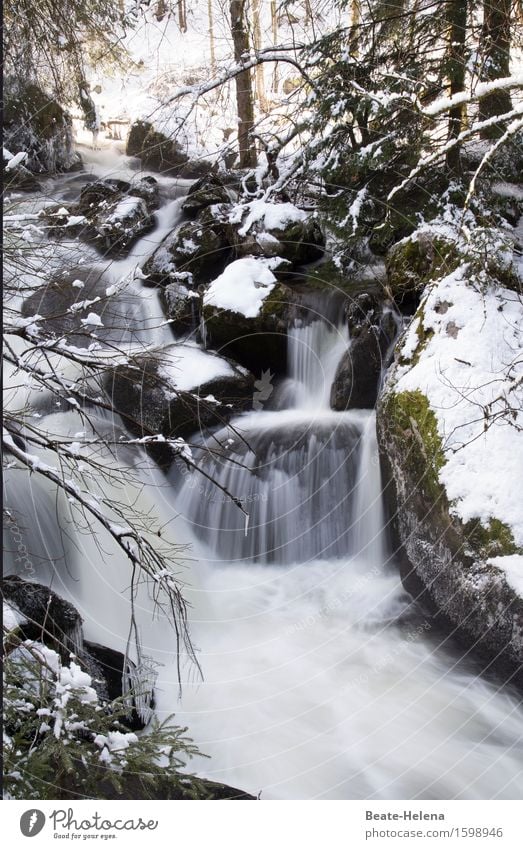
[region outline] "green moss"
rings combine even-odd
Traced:
[[[287,287],[280,283],[275,287],[263,302],[260,312],[260,317],[262,321],[270,317],[283,320],[287,323],[291,292]]]
[[[430,406],[427,398],[419,390],[397,393],[391,392],[386,399],[385,414],[390,423],[396,440],[401,449],[404,464],[410,481],[419,488],[428,499],[436,502],[445,492],[439,481],[439,471],[446,462],[438,432],[436,416]]]
[[[511,530],[506,524],[496,518],[489,519],[488,527],[482,524],[479,519],[472,519],[464,525],[464,529],[467,541],[476,554],[478,554],[483,560],[491,557],[523,553],[523,549],[518,548],[515,543]]]
[[[422,233],[416,238],[408,239],[396,245],[389,253],[387,259],[387,276],[389,286],[394,297],[400,298],[416,293],[420,293],[427,284],[449,274],[456,269],[463,260],[455,243],[444,238],[427,233]]]
[[[417,364],[424,349],[429,340],[434,336],[434,330],[431,328],[426,328],[424,324],[425,315],[424,308],[424,303],[422,303],[419,308],[413,320],[419,319],[416,331],[418,342],[414,351],[409,357],[400,357],[399,361],[401,365],[406,365],[413,366]]]
[[[382,287],[377,282],[366,279],[362,276],[359,278],[353,274],[341,271],[337,267],[332,260],[327,260],[316,267],[304,275],[303,282],[308,289],[332,293],[339,292],[351,295],[353,297],[363,292],[367,293],[375,288],[381,290]]]

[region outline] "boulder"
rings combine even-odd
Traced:
[[[283,258],[288,260],[295,266],[301,266],[316,261],[324,255],[325,238],[318,222],[315,218],[310,217],[303,221],[292,222],[284,227],[265,231],[279,242],[280,246],[276,253]]]
[[[82,187],[78,204],[75,210],[77,213],[87,215],[95,213],[99,210],[101,204],[105,202],[111,203],[119,201],[128,196],[141,198],[145,203],[150,213],[159,207],[159,185],[156,179],[150,175],[145,177],[133,178],[130,182],[114,178],[108,178],[91,182]]]
[[[71,652],[77,654],[83,650],[82,629],[82,619],[75,607],[44,585],[27,581],[15,575],[8,575],[3,578],[3,595],[7,602],[22,614],[24,621],[20,626],[21,638],[44,642],[66,658]]]
[[[201,304],[201,298],[199,293],[185,283],[184,277],[192,278],[191,274],[186,275],[180,274],[180,280],[176,280],[160,290],[160,300],[165,316],[169,321],[175,334],[192,334],[200,324]]]
[[[208,282],[219,274],[230,257],[230,246],[225,237],[222,228],[198,222],[186,222],[166,237],[144,267],[144,272],[152,282],[158,285],[165,285],[182,272],[191,272],[194,286]]]
[[[126,148],[127,155],[136,156],[141,159],[143,167],[162,172],[168,172],[172,175],[189,179],[196,179],[209,173],[213,168],[212,164],[204,160],[190,161],[177,142],[155,129],[153,125],[144,121],[136,121],[130,128]]]
[[[350,345],[338,365],[331,391],[330,403],[332,408],[338,411],[354,408],[373,408],[377,398],[385,359],[397,330],[389,308],[383,309],[383,305],[375,294],[361,293],[353,300],[347,301],[346,312],[350,336]]]
[[[32,174],[49,173],[67,170],[74,165],[76,157],[73,148],[72,121],[70,115],[57,102],[33,82],[22,83],[18,80],[6,79],[5,84],[5,102],[3,115],[4,127],[4,146],[15,154],[21,151],[28,153],[24,165]]]
[[[379,327],[371,326],[363,330],[359,336],[353,340],[338,365],[331,389],[330,404],[332,409],[339,411],[355,408],[373,408],[377,398],[382,366],[379,333]]]
[[[192,218],[197,217],[199,213],[210,206],[224,203],[228,204],[230,199],[226,189],[221,180],[215,174],[210,174],[196,181],[191,187],[182,205],[183,211]]]
[[[281,269],[288,265],[280,257],[268,259],[253,257],[244,257],[230,264],[219,278],[213,281],[203,298],[203,314],[206,344],[221,353],[230,356],[257,375],[268,369],[277,374],[284,374],[287,366],[287,331],[294,317],[294,298],[292,290],[278,279]]]
[[[115,407],[131,431],[140,437],[160,434],[168,439],[184,438],[200,430],[223,424],[233,416],[252,407],[254,378],[245,370],[224,358],[191,345],[173,345],[162,350],[137,359],[130,365],[116,367],[106,378],[105,389]],[[173,453],[161,445],[152,448],[153,455],[163,464],[169,463]]]
[[[154,178],[142,178],[131,182],[115,179],[108,179],[89,183],[82,188],[78,203],[48,207],[42,211],[41,216],[55,237],[77,235],[85,241],[92,243],[104,253],[114,256],[125,255],[133,243],[140,237],[154,228],[155,222],[151,212],[159,206],[159,193],[158,186]]]
[[[435,233],[431,230],[420,230],[411,236],[395,244],[389,251],[386,257],[387,284],[392,297],[402,311],[411,312],[417,307],[421,294],[428,283],[455,270],[462,259],[457,249],[455,242]]]
[[[488,660],[490,668],[515,675],[522,684],[521,667],[523,659],[523,601],[505,579],[503,572],[488,559],[517,553],[509,528],[500,519],[493,519],[487,527],[476,519],[463,523],[451,508],[438,474],[445,461],[435,415],[425,395],[420,390],[396,392],[393,370],[377,408],[377,430],[385,482],[385,491],[396,540],[395,545],[404,555],[404,580],[407,589],[412,589],[414,579],[442,618],[450,623],[453,630],[468,647]]]

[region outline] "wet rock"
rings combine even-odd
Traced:
[[[170,234],[166,238],[144,266],[144,272],[156,285],[165,285],[181,272],[189,272],[192,276],[194,285],[208,282],[222,271],[231,254],[230,246],[221,227],[199,222],[187,222]]]
[[[76,654],[82,651],[82,618],[74,606],[60,597],[53,591],[44,585],[27,581],[15,575],[8,575],[3,580],[3,597],[21,613],[25,621],[20,627],[22,638],[44,642],[66,658],[72,652]]]
[[[356,408],[373,408],[377,399],[385,357],[396,334],[396,326],[389,308],[384,309],[383,304],[375,294],[361,293],[354,299],[347,302],[346,313],[350,336],[350,345],[338,365],[331,391],[330,401],[332,409],[339,411]]]
[[[173,330],[177,335],[193,333],[200,323],[200,307],[201,298],[198,292],[188,286],[184,279],[186,275],[181,274],[180,279],[169,284],[160,290],[160,300],[166,317],[170,322]],[[187,275],[191,280],[193,275]]]
[[[147,726],[154,703],[154,694],[151,681],[140,681],[140,676],[135,664],[121,652],[95,643],[84,641],[85,652],[96,662],[99,671],[99,675],[103,676],[106,686],[107,699],[111,701],[127,696],[129,700],[129,713],[120,720],[129,730],[141,730]]]
[[[343,356],[337,368],[334,381],[331,390],[330,404],[332,409],[339,411],[356,408],[373,408],[377,398],[382,365],[379,337],[379,328],[374,326],[363,329],[359,336],[351,342],[350,347]]]
[[[104,387],[116,409],[132,432],[140,437],[160,434],[169,439],[184,438],[195,432],[225,423],[233,416],[252,407],[254,378],[245,370],[225,359],[192,346],[171,345],[161,351],[137,359],[132,366],[117,367],[107,377]],[[173,454],[162,446],[152,452],[163,465]]]
[[[207,345],[223,355],[231,357],[257,375],[269,369],[273,374],[285,374],[287,366],[287,333],[294,317],[294,295],[289,287],[279,281],[265,299],[259,313],[254,317],[248,317],[231,309],[225,309],[207,304],[203,305],[203,314]]]

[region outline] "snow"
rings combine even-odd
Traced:
[[[239,313],[248,318],[256,317],[259,313],[265,299],[274,288],[277,280],[271,269],[276,268],[284,262],[280,257],[264,258],[245,257],[229,264],[221,275],[213,281],[204,296],[204,305],[209,305]]]
[[[400,361],[411,358],[416,348],[415,333],[418,325],[435,333],[425,344],[417,363],[399,367],[396,392],[419,390],[428,398],[436,417],[446,461],[439,474],[440,482],[445,486],[452,510],[463,522],[478,518],[486,527],[494,517],[509,525],[517,546],[523,545],[523,512],[518,494],[521,490],[521,471],[523,467],[523,402],[522,393],[523,363],[518,355],[523,343],[523,304],[517,294],[507,289],[488,287],[483,292],[469,283],[469,268],[465,265],[435,284],[422,303],[415,325],[407,331],[404,345],[399,354]],[[487,405],[491,405],[489,417],[483,416]]]
[[[92,327],[102,327],[104,326],[100,316],[93,312],[90,312],[87,317],[81,320],[82,325]]]
[[[136,215],[146,213],[146,209],[145,202],[140,198],[129,196],[120,200],[112,213],[107,218],[105,224],[110,224],[123,222],[133,218]]]
[[[71,227],[86,223],[87,220],[85,216],[81,215],[75,216],[69,216],[65,224],[66,227]]]
[[[518,200],[523,200],[523,186],[506,182],[494,182],[491,187],[493,194],[502,197],[512,198]]]
[[[247,210],[246,220],[238,232],[240,236],[246,236],[253,224],[262,221],[265,230],[283,230],[290,223],[307,220],[308,214],[291,203],[272,203],[259,199],[246,204],[239,204],[230,216],[233,222],[241,219]]]
[[[188,391],[215,379],[234,376],[235,372],[230,363],[223,358],[204,351],[195,345],[186,344],[173,346],[162,354],[161,364],[158,370],[159,375],[180,391]]]
[[[14,607],[9,604],[4,600],[3,603],[3,615],[2,619],[4,628],[8,631],[14,630],[22,623],[26,621],[20,612]]]
[[[16,168],[26,160],[28,155],[27,152],[22,151],[13,156],[9,158],[5,167],[6,171],[11,171]],[[4,159],[6,152],[4,148]]]
[[[490,558],[490,563],[504,571],[506,579],[509,585],[514,590],[523,598],[523,555],[518,554],[509,555]]]

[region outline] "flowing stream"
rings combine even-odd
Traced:
[[[137,596],[137,612],[144,651],[160,665],[155,698],[160,719],[174,713],[210,760],[198,759],[192,766],[204,775],[270,799],[375,799],[520,798],[523,791],[521,710],[517,697],[510,690],[478,676],[474,667],[440,639],[425,616],[404,591],[385,534],[373,411],[331,412],[328,401],[336,366],[349,341],[342,325],[319,317],[294,327],[289,334],[289,376],[263,408],[236,419],[229,428],[200,440],[195,456],[220,483],[242,501],[243,511],[196,473],[182,475],[179,469],[164,477],[144,455],[117,454],[127,481],[125,486],[104,479],[95,482],[106,494],[138,503],[144,516],[153,511],[178,542],[193,544],[182,575],[187,584],[191,632],[203,673],[203,680],[189,661],[183,664],[183,693],[180,701],[172,632],[164,620],[154,616],[154,604],[145,586]],[[56,592],[71,599],[84,617],[86,637],[124,651],[129,623],[129,567],[104,537],[96,543],[88,528],[78,533],[69,505],[57,498],[51,486],[12,468],[6,481],[8,506],[26,518],[25,537],[32,573],[14,559],[9,568],[28,578],[50,582]],[[157,229],[137,243],[128,257],[102,271],[105,286],[138,268],[180,217],[179,184],[162,177],[163,205],[157,215]],[[131,326],[131,344],[162,345],[173,340],[162,319],[157,293],[133,283],[136,311],[126,316],[133,325],[145,320],[139,339]],[[125,177],[134,163],[106,152],[91,154],[91,173]],[[50,433],[73,434],[81,429],[77,412],[50,412],[43,421]],[[56,177],[51,188],[66,199],[70,185]],[[119,433],[120,423],[109,419],[99,426]],[[219,444],[220,454],[209,454]]]

